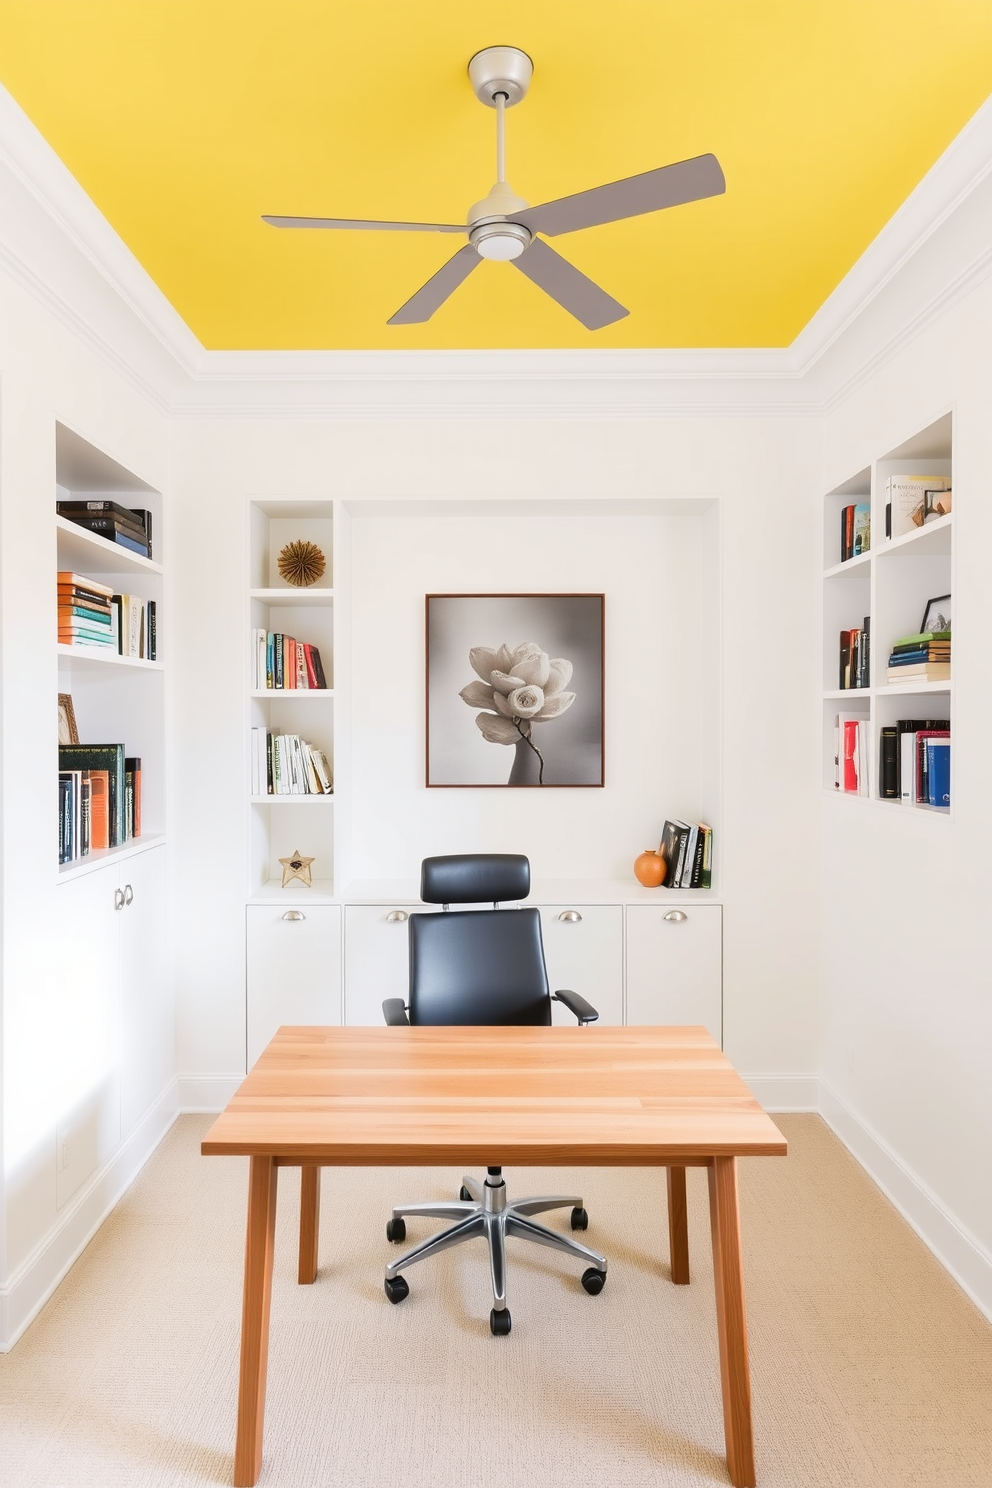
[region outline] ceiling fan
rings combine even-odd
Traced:
[[[517,196],[505,180],[505,110],[525,98],[534,69],[530,57],[519,48],[499,46],[478,51],[469,61],[468,73],[478,100],[497,111],[497,180],[486,197],[469,208],[465,225],[292,216],[263,215],[262,221],[278,228],[433,232],[467,234],[469,241],[386,322],[391,325],[425,323],[483,259],[509,261],[589,330],[599,329],[628,315],[627,310],[538,236],[551,237],[718,195],[727,189],[723,172],[715,156],[708,154],[672,164],[533,207]]]

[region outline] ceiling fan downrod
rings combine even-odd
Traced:
[[[526,227],[511,220],[513,215],[526,209],[529,204],[515,194],[506,180],[505,110],[525,98],[533,72],[533,64],[527,54],[514,47],[489,47],[475,54],[469,62],[468,71],[475,92],[480,101],[497,111],[497,180],[487,196],[472,206],[467,217],[470,241],[482,258],[508,261],[519,257],[532,242],[532,234]]]

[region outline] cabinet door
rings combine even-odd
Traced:
[[[586,998],[599,1012],[599,1024],[620,1026],[623,1022],[623,941],[622,910],[620,906],[562,906],[541,906],[542,933],[551,992],[559,988],[571,989]],[[553,1024],[575,1026],[575,1017],[559,1003],[552,1003]]]
[[[378,1026],[383,1023],[382,1001],[390,996],[407,1000],[409,984],[408,922],[409,910],[398,906],[350,906],[345,909],[345,1022],[350,1025]]]
[[[341,911],[337,905],[250,905],[247,910],[247,1064],[249,1070],[281,1025],[339,1025],[341,1021]]]
[[[50,1030],[52,1057],[52,1090],[57,1101],[56,1200],[60,1207],[116,1148],[120,1138],[119,931],[120,914],[114,906],[119,877],[115,865],[58,885],[56,896],[58,934],[62,952],[56,999],[56,1010]]]
[[[629,906],[627,910],[627,977],[626,998],[627,1024],[702,1024],[722,1047],[722,911],[719,906],[687,904],[682,910],[667,903],[657,906]]]
[[[162,846],[123,861],[117,866],[117,881],[126,899],[119,914],[121,986],[121,1132],[125,1137],[164,1090],[175,1074],[175,1025],[167,940],[168,918],[166,868],[166,848]]]

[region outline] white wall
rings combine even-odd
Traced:
[[[697,611],[721,613],[723,769],[719,862],[725,909],[725,1030],[728,1053],[749,1074],[782,1078],[812,1075],[816,1067],[817,704],[803,679],[817,634],[817,594],[808,577],[818,531],[815,516],[817,425],[799,418],[500,422],[497,461],[481,461],[480,451],[494,449],[493,425],[459,420],[353,424],[203,419],[177,425],[174,466],[177,564],[187,593],[176,617],[178,657],[175,710],[181,783],[176,802],[181,1071],[203,1091],[244,1070],[244,676],[236,639],[245,624],[247,502],[276,496],[361,502],[502,501],[513,470],[512,497],[568,502],[719,498],[719,549],[706,561],[696,597]],[[527,519],[561,550],[556,566],[539,556],[519,561],[520,586],[611,590],[615,609],[609,787],[541,800],[541,830],[525,820],[532,801],[508,807],[506,797],[424,790],[422,775],[423,594],[458,587],[459,572],[496,582],[496,567],[466,558],[465,522],[416,516],[395,524],[356,515],[352,521],[354,606],[352,866],[344,876],[396,877],[372,869],[384,841],[401,846],[405,871],[420,857],[423,840],[449,844],[468,840],[456,818],[470,800],[476,829],[496,841],[527,834],[539,872],[603,877],[625,872],[668,813],[695,806],[692,781],[667,784],[665,768],[682,769],[676,742],[652,750],[633,737],[642,714],[634,689],[664,680],[672,617],[666,615],[667,581],[657,555],[660,529],[652,534],[650,554],[624,555],[634,517],[587,518],[590,529],[546,517]],[[382,694],[367,679],[384,641],[382,621],[402,630],[401,720],[385,739]],[[671,721],[658,692],[648,714],[661,728]]]
[[[954,408],[954,794],[952,819],[873,808],[827,795],[823,803],[823,974],[821,1064],[824,1108],[836,1127],[988,1312],[992,1309],[992,1102],[988,1096],[992,1053],[992,973],[987,934],[992,876],[989,856],[992,810],[988,781],[992,711],[988,646],[992,623],[990,472],[992,468],[992,280],[984,279],[826,418],[824,491]]]

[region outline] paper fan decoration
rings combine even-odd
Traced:
[[[326,566],[325,557],[319,547],[307,540],[298,540],[290,543],[283,547],[278,556],[278,569],[282,578],[291,585],[298,587],[304,587],[312,585],[324,574]]]

